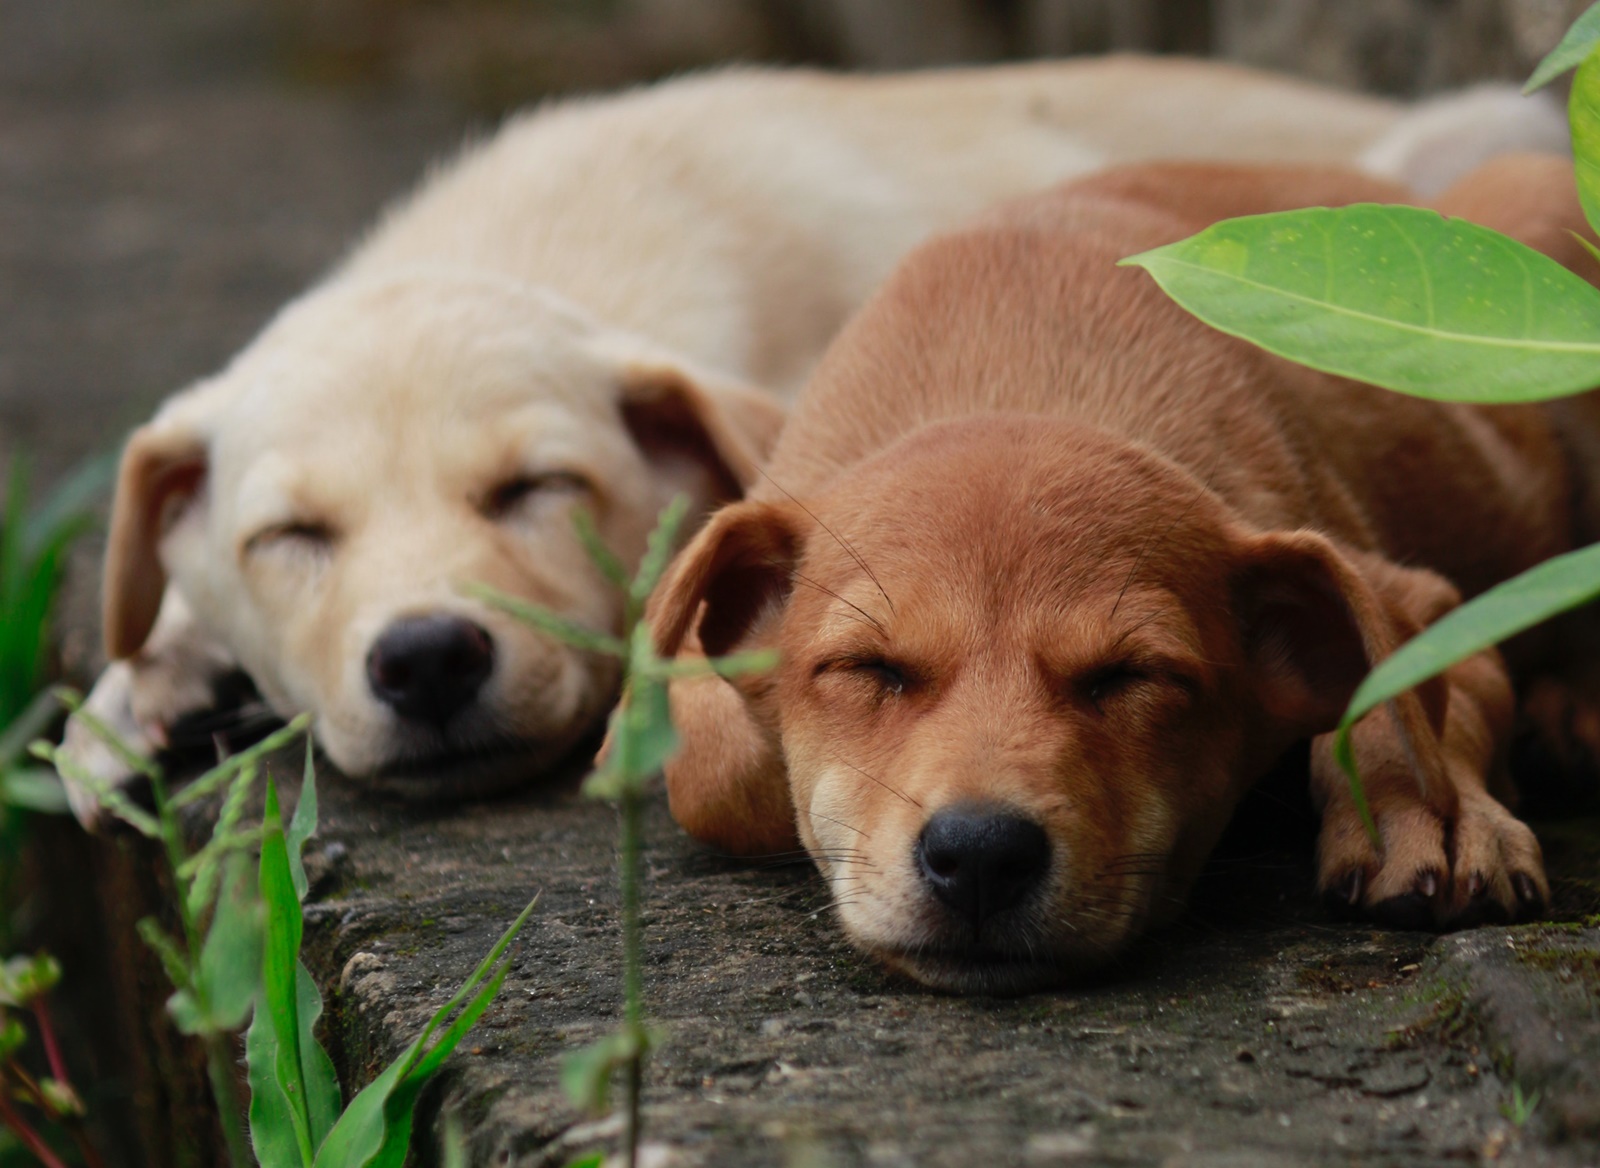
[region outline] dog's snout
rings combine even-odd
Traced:
[[[1051,844],[1042,826],[1012,810],[981,804],[960,804],[937,811],[927,822],[916,843],[916,859],[921,875],[937,898],[978,929],[997,914],[1018,904],[1042,882],[1051,862]]]
[[[377,639],[367,658],[368,682],[374,695],[404,718],[442,725],[475,698],[494,668],[494,644],[489,632],[475,623],[449,614],[404,618],[390,625]]]

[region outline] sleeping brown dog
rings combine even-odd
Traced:
[[[1313,736],[1311,785],[1321,813],[1320,889],[1349,912],[1402,926],[1446,926],[1537,914],[1548,896],[1537,839],[1511,813],[1503,760],[1514,711],[1508,668],[1498,652],[1484,653],[1362,723],[1354,741],[1383,846],[1370,845],[1330,751],[1330,731],[1368,666],[1467,596],[1593,536],[1567,441],[1544,408],[1478,408],[1427,403],[1301,368],[1205,327],[1169,302],[1146,274],[1115,262],[1229,216],[1318,204],[1410,200],[1403,189],[1341,171],[1165,165],[1120,169],[1011,206],[917,251],[831,347],[750,498],[720,511],[676,561],[651,611],[659,647],[670,654],[778,647],[782,665],[765,677],[679,684],[672,702],[686,745],[667,771],[673,814],[694,836],[745,855],[804,844],[829,880],[844,927],[857,945],[928,984],[959,991],[1022,992],[1095,965],[1177,910],[1243,792],[1292,744]],[[1583,227],[1568,164],[1524,155],[1475,172],[1436,206],[1508,232],[1578,268],[1588,262],[1566,229]],[[1565,425],[1595,427],[1588,396],[1564,405]]]

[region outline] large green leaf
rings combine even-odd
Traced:
[[[1600,231],[1600,55],[1591,52],[1579,67],[1569,96],[1568,111],[1574,158],[1574,170],[1581,203],[1590,226]]]
[[[1470,656],[1551,618],[1600,597],[1600,544],[1552,558],[1486,592],[1457,608],[1401,647],[1371,672],[1354,694],[1340,726],[1336,752],[1347,772],[1353,773],[1354,765],[1348,734],[1355,723],[1371,710]]]
[[[246,1058],[251,1092],[249,1114],[252,1144],[262,1168],[304,1168],[296,1134],[294,1108],[277,1080],[278,1041],[269,1013],[258,1008],[246,1038]],[[313,1034],[324,1005],[313,978],[302,963],[297,963],[298,1021],[312,1143],[320,1145],[337,1122],[341,1107],[341,1097],[332,1062]]]
[[[1530,93],[1548,84],[1561,74],[1579,65],[1600,42],[1600,3],[1595,3],[1579,16],[1556,47],[1541,61],[1525,86],[1523,92]]]
[[[1420,208],[1364,204],[1335,209],[1319,208],[1226,220],[1184,240],[1122,261],[1145,268],[1180,305],[1212,326],[1303,364],[1426,398],[1475,402],[1531,401],[1572,394],[1600,384],[1600,292],[1553,260],[1491,230]]]

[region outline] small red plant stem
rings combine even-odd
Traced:
[[[67,1168],[40,1136],[26,1123],[13,1107],[5,1089],[4,1084],[0,1082],[0,1123],[9,1128],[45,1168]]]
[[[50,1018],[45,998],[41,995],[32,1002],[32,1009],[36,1018],[41,1038],[53,1078],[70,1088],[70,1078]]]

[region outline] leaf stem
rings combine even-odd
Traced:
[[[630,783],[624,787],[620,799],[621,837],[620,874],[624,961],[625,1025],[629,1038],[629,1054],[626,1067],[627,1083],[625,1144],[627,1168],[636,1168],[640,1131],[640,1100],[642,1088],[642,1068],[646,1042],[643,1023],[642,944],[639,865],[641,817],[640,796],[637,786]]]
[[[227,1048],[228,1036],[217,1031],[205,1036],[204,1042],[206,1053],[208,1074],[232,1168],[248,1168],[253,1162],[241,1122],[237,1094],[232,1075],[233,1060]]]
[[[43,1140],[13,1107],[4,1086],[0,1083],[0,1122],[14,1134],[40,1162],[46,1168],[67,1168]]]

